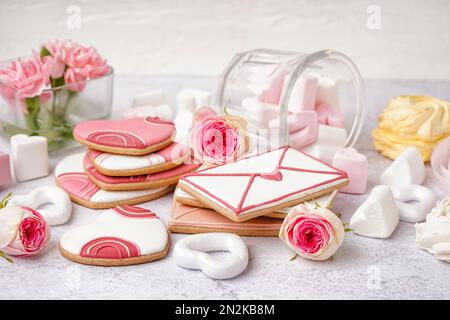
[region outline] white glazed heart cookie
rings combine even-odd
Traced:
[[[63,159],[55,168],[55,175],[58,185],[68,193],[72,201],[86,207],[94,209],[104,209],[126,204],[133,205],[156,199],[172,191],[175,186],[169,186],[145,190],[123,191],[109,191],[103,190],[90,181],[84,172],[83,163],[85,153],[77,153]]]
[[[144,263],[160,259],[166,256],[169,249],[170,239],[165,225],[152,211],[142,208],[125,205],[116,207],[100,214],[95,222],[69,230],[62,235],[59,246],[61,254],[69,260],[83,264],[103,266],[120,266]]]
[[[112,176],[133,176],[159,172],[168,170],[182,164],[189,154],[184,146],[178,143],[174,142],[167,147],[156,152],[147,155],[135,156],[114,154],[93,150],[88,150],[87,155],[89,159],[92,163],[96,170],[105,175]]]

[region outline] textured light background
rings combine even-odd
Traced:
[[[39,1],[23,0],[0,0],[0,60],[26,54],[41,43],[49,39],[70,37],[85,44],[94,44],[106,57],[120,74],[217,75],[236,52],[259,47],[264,47],[311,52],[321,49],[330,48],[344,52],[354,59],[365,78],[416,79],[450,79],[448,61],[450,50],[450,18],[450,0],[435,1],[405,0],[398,1],[378,0],[309,1],[303,0],[231,0],[227,1],[209,0],[126,1],[112,0],[89,1],[85,0],[43,0]],[[371,30],[366,26],[370,15],[367,10],[370,5],[377,5],[381,10],[380,30]],[[74,15],[66,12],[73,6],[79,6],[81,21],[79,30],[69,28],[67,22]]]

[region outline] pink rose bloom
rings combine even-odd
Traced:
[[[314,260],[327,260],[333,255],[342,244],[345,233],[344,227],[342,222],[331,210],[324,208],[317,208],[313,209],[309,204],[302,204],[293,208],[285,219],[281,228],[279,237],[284,242],[294,251],[300,256]]]
[[[49,241],[50,239],[50,230],[48,225],[42,216],[36,211],[27,207],[9,206],[0,210],[0,249],[8,255],[21,256],[25,256],[34,255],[42,251]]]
[[[191,146],[196,159],[209,165],[216,165],[225,163],[231,161],[235,161],[245,153],[246,145],[246,141],[245,130],[246,126],[245,122],[242,118],[229,116],[209,116],[200,121],[194,121],[193,128],[191,135]]]
[[[52,69],[52,58],[48,57],[41,59],[35,51],[32,56],[21,59],[19,58],[11,62],[11,63],[7,68],[0,70],[0,74],[1,92],[7,99],[11,99],[11,94],[13,93],[21,100],[34,97],[39,96],[49,83],[50,74]]]

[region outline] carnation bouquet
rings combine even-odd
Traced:
[[[31,135],[38,135],[47,137],[49,144],[49,150],[58,149],[64,145],[66,141],[72,139],[72,131],[73,125],[80,121],[95,118],[102,118],[108,116],[110,111],[112,94],[112,70],[107,64],[106,60],[99,54],[95,48],[83,46],[71,40],[60,41],[56,40],[44,44],[30,56],[19,58],[0,64],[0,109],[1,130],[8,136],[20,133]],[[100,82],[104,78],[111,78],[106,81]],[[91,83],[98,80],[96,84]]]

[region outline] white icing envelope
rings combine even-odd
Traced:
[[[195,173],[185,175],[180,179],[179,186],[198,200],[235,221],[242,221],[268,213],[273,208],[272,212],[287,206],[291,206],[332,191],[347,184],[348,180],[346,173],[289,146],[285,146],[280,148],[235,162],[202,170]]]

